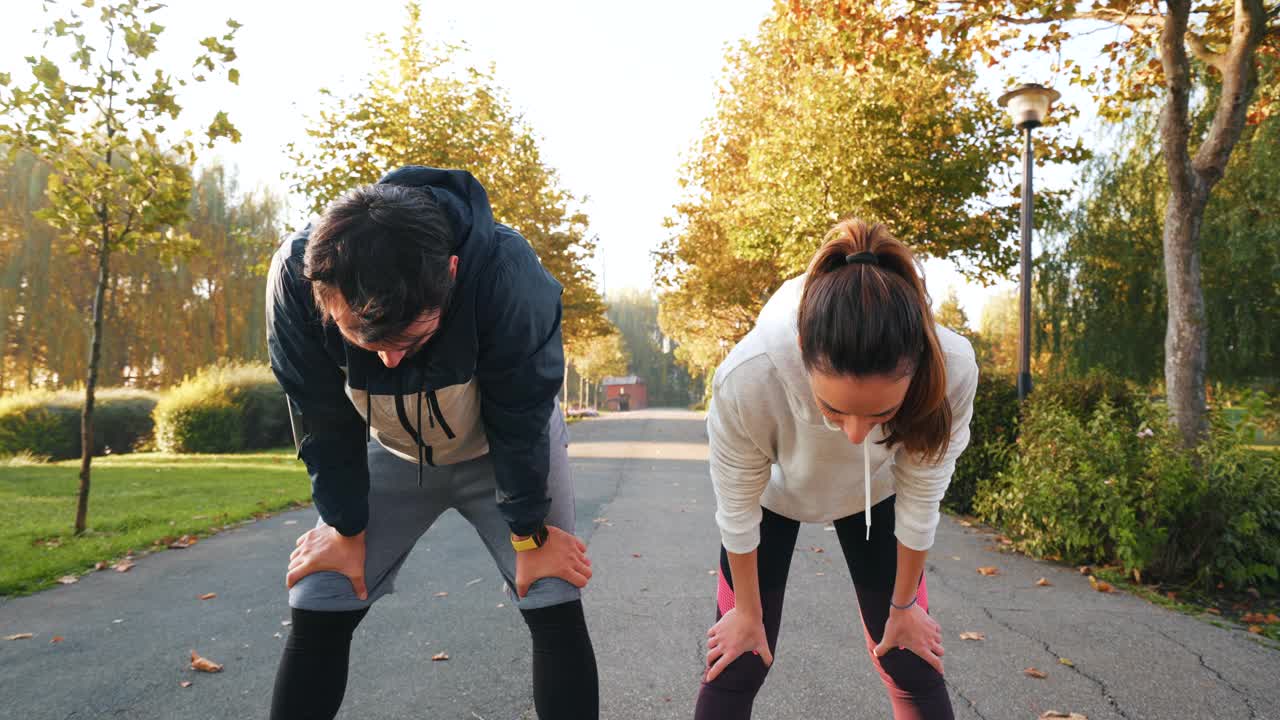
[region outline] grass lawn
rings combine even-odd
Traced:
[[[236,522],[310,502],[310,482],[303,466],[291,449],[224,455],[131,454],[94,458],[86,533],[76,538],[73,531],[78,486],[79,460],[41,464],[0,464],[0,503],[6,520],[0,525],[0,595],[26,594],[50,586],[61,576],[82,574],[100,561],[113,561],[131,550],[136,553],[162,548],[183,534],[206,536]]]

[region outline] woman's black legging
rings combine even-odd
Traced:
[[[861,513],[835,521],[836,532],[854,583],[869,652],[883,637],[897,569],[897,543],[894,534],[894,500],[893,496],[873,507],[871,541],[865,540],[865,519]],[[870,655],[888,691],[895,720],[952,720],[953,712],[943,677],[933,667],[910,651],[893,649],[880,658]],[[769,646],[776,659],[785,588],[800,523],[764,509],[757,560],[764,625]],[[761,658],[748,652],[733,662],[711,683],[702,683],[695,711],[695,720],[744,720],[750,717],[754,700],[769,671]],[[716,621],[734,606],[733,584],[726,552],[722,546]],[[918,603],[928,611],[927,587],[922,576]]]
[[[368,611],[322,612],[293,609],[291,629],[277,673],[271,708],[270,720],[332,720],[339,710],[345,693],[352,634]],[[594,720],[598,717],[598,687],[596,663],[580,600],[554,606],[521,612],[531,632],[534,700],[538,716],[543,719]]]

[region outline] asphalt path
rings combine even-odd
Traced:
[[[129,573],[101,572],[33,596],[0,600],[0,636],[33,632],[32,640],[0,641],[0,718],[265,718],[289,614],[282,578],[295,538],[315,522],[314,510],[299,510],[225,532],[187,549],[145,556]],[[947,676],[958,719],[1031,720],[1048,710],[1079,713],[1091,719],[1280,718],[1280,653],[1240,630],[1224,629],[1123,593],[1098,594],[1076,570],[1001,552],[989,533],[944,516],[928,565],[931,610],[944,628]],[[690,718],[713,610],[718,540],[706,464],[706,435],[700,414],[674,410],[648,410],[589,420],[571,426],[578,534],[587,540],[596,573],[584,597],[599,665],[603,718]],[[396,593],[380,600],[356,633],[343,718],[533,719],[528,634],[480,540],[461,516],[451,510],[421,540],[400,574]],[[804,525],[792,566],[777,660],[756,705],[755,718],[889,718],[889,701],[866,653],[848,573],[833,531]],[[225,666],[220,674],[197,673],[187,668],[191,649]],[[997,566],[1001,574],[989,578],[975,572],[978,566]],[[961,631],[983,632],[984,641],[960,641]],[[1043,680],[1023,674],[1028,666],[1047,672]]]

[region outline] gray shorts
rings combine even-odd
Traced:
[[[510,543],[510,532],[496,505],[496,483],[492,462],[488,455],[454,465],[422,467],[422,487],[418,486],[418,464],[396,457],[375,441],[368,445],[368,462],[370,473],[370,514],[366,534],[366,574],[367,600],[358,600],[347,577],[329,570],[302,577],[289,592],[289,605],[293,608],[317,611],[343,611],[367,608],[381,597],[393,591],[395,577],[418,540],[444,511],[454,507],[475,528],[505,579],[513,604],[524,610],[556,605],[579,599],[580,590],[559,578],[546,578],[535,581],[524,599],[515,597],[515,552]],[[573,534],[575,525],[574,493],[567,454],[568,432],[558,406],[549,423],[550,467],[547,485],[552,504],[546,522]]]

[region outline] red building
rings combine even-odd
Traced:
[[[643,409],[647,407],[647,393],[645,381],[636,375],[617,377],[606,377],[602,382],[605,392],[604,405],[606,409],[620,411]]]

